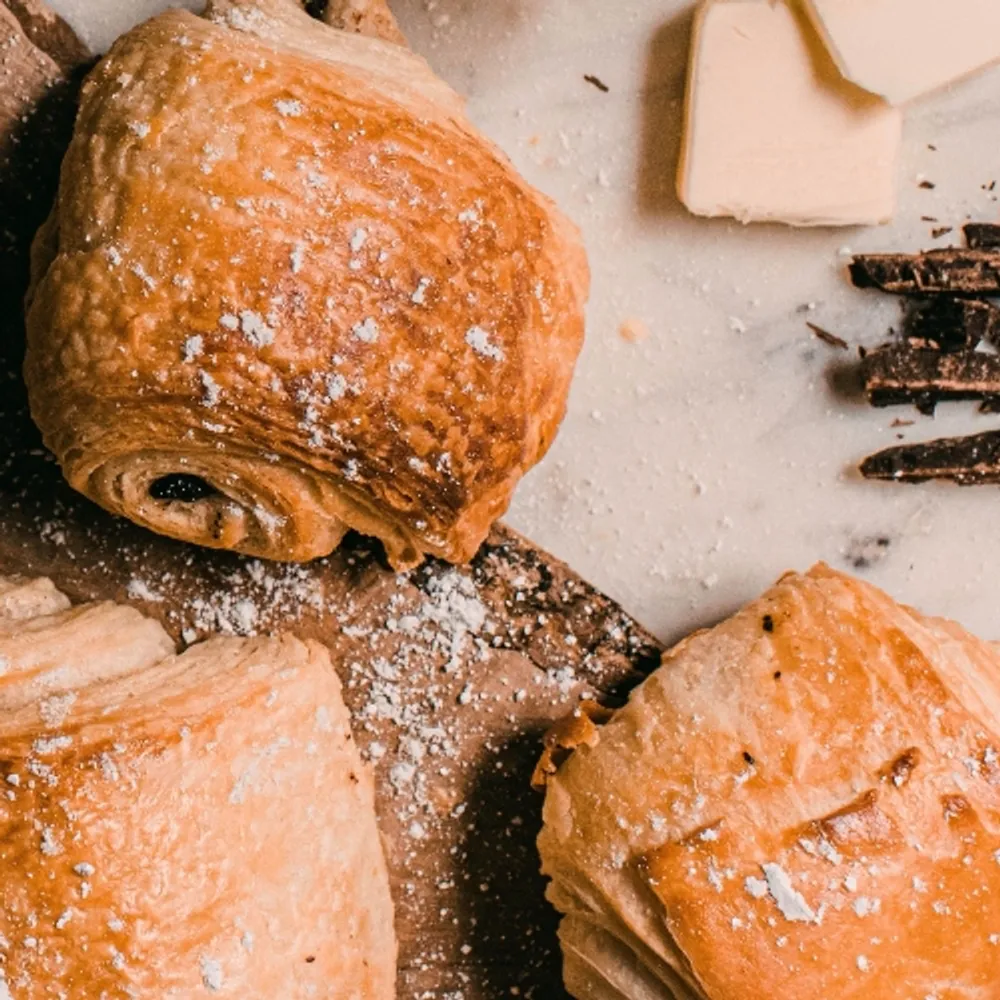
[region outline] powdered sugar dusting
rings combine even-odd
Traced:
[[[769,892],[781,913],[787,920],[795,922],[816,922],[816,915],[799,892],[794,889],[790,877],[779,864],[765,862],[762,867]]]
[[[352,329],[353,336],[362,342],[371,344],[377,341],[380,333],[378,325],[373,318],[369,317],[357,324]]]
[[[204,349],[204,343],[203,338],[199,335],[194,335],[187,338],[184,343],[182,351],[182,356],[184,361],[190,363],[202,354]]]
[[[217,959],[207,956],[203,956],[200,960],[200,972],[203,985],[208,991],[217,992],[223,988],[224,978],[221,964]]]
[[[500,362],[505,360],[505,352],[497,345],[491,343],[488,332],[479,326],[473,326],[466,332],[465,339],[466,343],[478,354],[483,357]]]
[[[240,329],[247,340],[257,348],[261,348],[270,345],[274,340],[275,332],[260,314],[252,310],[242,310],[239,315]]]
[[[203,390],[202,399],[203,405],[210,408],[215,407],[218,403],[221,397],[221,388],[210,373],[202,371],[199,374],[199,379]]]
[[[284,117],[296,118],[302,116],[303,112],[303,106],[300,101],[293,99],[284,99],[275,101],[274,105],[279,114]]]
[[[349,242],[350,248],[353,253],[358,253],[364,246],[367,240],[368,236],[367,230],[363,228],[357,228],[353,233]]]
[[[432,284],[432,279],[424,277],[419,280],[417,287],[411,296],[411,303],[418,305],[424,305],[426,302],[426,293]]]
[[[64,723],[77,699],[77,695],[71,691],[61,695],[55,695],[45,699],[39,703],[39,716],[48,728],[56,728]]]

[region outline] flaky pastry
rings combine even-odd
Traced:
[[[213,0],[204,19],[178,9],[160,15],[122,37],[87,80],[54,214],[36,241],[26,369],[32,413],[72,485],[108,509],[170,536],[275,559],[305,560],[331,552],[349,528],[380,537],[395,567],[411,566],[428,553],[457,562],[471,558],[523,475],[548,449],[563,415],[572,369],[582,341],[588,270],[577,231],[467,122],[460,99],[408,48],[383,3],[333,0],[329,26],[310,17],[291,0]]]
[[[337,677],[324,646],[295,639],[210,639],[177,655],[162,626],[129,607],[106,603],[74,606],[47,581],[0,579],[0,776],[6,794],[0,797],[0,996],[16,1000],[229,997],[245,1000],[393,1000],[396,949],[387,874],[375,821],[372,781],[351,738]]]
[[[578,1000],[874,1000],[987,1000],[1000,995],[1000,653],[951,622],[922,616],[868,585],[820,565],[805,575],[793,574],[725,623],[681,642],[605,726],[580,717],[554,734],[538,776],[548,780],[540,848],[550,899],[564,914],[560,930],[567,988]]]

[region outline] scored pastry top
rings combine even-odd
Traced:
[[[576,726],[587,739],[549,779],[540,847],[552,901],[566,914],[561,932],[571,993],[590,997],[589,985],[619,982],[626,964],[635,978],[625,996],[738,1000],[749,995],[812,998],[980,996],[995,984],[1000,958],[1000,662],[996,649],[948,621],[923,617],[865,584],[820,565],[806,575],[789,574],[764,596],[715,629],[694,635],[664,657],[663,664],[604,727]]]
[[[27,368],[33,414],[71,483],[110,509],[173,536],[274,558],[307,559],[331,551],[349,527],[381,537],[395,566],[411,565],[426,552],[461,561],[473,554],[525,471],[545,453],[563,415],[570,376],[581,343],[588,271],[577,231],[467,123],[460,100],[419,58],[400,45],[326,27],[287,0],[213,5],[206,20],[179,10],[163,14],[121,38],[87,81],[54,217],[36,243]],[[168,488],[178,476],[198,481],[193,493]]]

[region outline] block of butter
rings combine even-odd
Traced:
[[[706,0],[698,11],[693,35],[687,92],[685,133],[678,178],[678,197],[692,213],[707,216],[731,216],[743,221],[777,221],[799,226],[869,224],[888,221],[894,209],[897,159],[901,136],[901,113],[884,101],[843,80],[807,19],[785,0]]]
[[[805,0],[806,8],[841,72],[847,79],[894,104],[903,103],[970,74],[1000,59],[1000,0]]]

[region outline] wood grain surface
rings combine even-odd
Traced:
[[[431,1000],[480,1000],[516,996],[553,1000],[562,996],[554,914],[545,903],[535,847],[541,800],[528,786],[543,732],[588,693],[614,699],[659,662],[659,644],[611,601],[515,532],[498,526],[471,566],[457,569],[433,562],[402,576],[388,569],[376,545],[352,537],[336,555],[304,566],[274,564],[192,548],[154,535],[106,514],[67,488],[28,417],[21,379],[21,303],[26,277],[27,241],[48,210],[72,121],[73,93],[79,78],[62,22],[38,16],[38,0],[4,0],[0,10],[0,210],[3,214],[0,314],[0,572],[49,576],[75,600],[107,598],[134,603],[163,623],[180,644],[216,631],[246,634],[286,629],[326,642],[341,673],[359,742],[377,768],[380,821],[391,867],[401,948],[398,997]],[[44,55],[48,38],[58,59]]]

